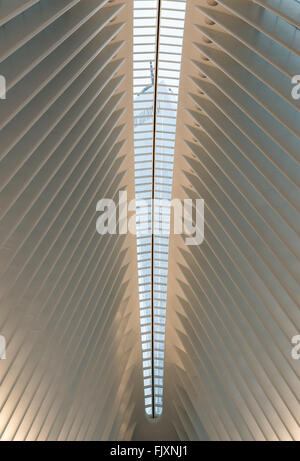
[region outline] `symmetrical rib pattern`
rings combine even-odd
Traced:
[[[172,387],[172,395],[168,402],[179,437],[184,439],[247,440],[300,440],[299,361],[293,360],[291,354],[291,338],[300,331],[299,248],[299,179],[300,125],[299,100],[293,100],[291,79],[300,69],[300,34],[299,25],[300,5],[297,1],[197,0],[188,4],[175,156],[174,196],[203,198],[205,202],[205,240],[200,246],[187,247],[181,238],[173,238],[171,248],[173,272],[168,287],[170,305],[167,332],[167,362],[175,364],[166,376],[166,387]]]
[[[0,7],[0,74],[6,78],[7,98],[0,101],[0,189],[0,242],[1,271],[0,276],[0,331],[7,341],[7,359],[0,362],[0,440],[89,440],[130,438],[134,427],[133,411],[136,403],[133,374],[135,370],[138,332],[136,262],[129,254],[135,254],[134,242],[125,236],[97,235],[96,230],[96,203],[103,198],[118,198],[118,189],[134,182],[124,174],[133,166],[127,153],[132,151],[131,137],[124,134],[133,130],[131,118],[125,112],[132,102],[131,62],[127,59],[132,50],[132,8],[129,2],[98,0],[2,0]],[[134,191],[131,185],[128,189],[129,197]]]
[[[118,200],[118,191],[127,188],[129,201],[134,197],[134,123],[132,80],[133,4],[122,0],[0,0],[0,76],[5,78],[7,93],[0,103],[0,333],[6,340],[6,360],[0,360],[0,440],[120,440],[124,439],[241,440],[300,440],[299,362],[291,357],[291,338],[300,332],[299,297],[299,204],[300,100],[292,98],[292,76],[300,74],[300,2],[295,0],[189,0],[187,6],[179,96],[174,157],[173,197],[205,199],[205,238],[200,246],[185,246],[182,236],[172,236],[169,245],[158,241],[157,253],[169,250],[166,349],[164,365],[164,410],[157,424],[150,424],[144,415],[143,372],[141,352],[136,241],[134,236],[96,234],[96,203],[103,198]],[[157,68],[168,95],[171,79],[178,79],[180,56],[169,48],[172,33],[182,35],[171,23],[180,16],[184,2],[161,0],[170,7],[161,24],[170,30],[162,39],[162,56],[175,56]],[[173,169],[173,162],[165,148],[154,166],[165,181],[157,193],[170,194],[167,170]],[[163,95],[156,125],[168,126],[173,137],[176,115],[164,105]],[[143,86],[150,73],[149,56],[141,56],[134,75]],[[157,287],[165,285],[166,273],[157,273]],[[153,134],[148,127],[142,135],[144,139]],[[152,37],[147,38],[151,56]]]

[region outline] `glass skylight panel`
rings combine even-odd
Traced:
[[[175,136],[183,35],[186,1],[158,0],[134,0],[133,74],[134,96],[134,145],[135,167],[135,185],[136,199],[147,200],[151,198],[162,201],[149,212],[137,206],[136,214],[138,275],[140,310],[140,324],[142,341],[145,406],[146,414],[154,418],[162,415],[163,397],[163,382],[168,263],[170,224],[170,202],[172,194],[172,188]],[[159,13],[160,30],[157,29]]]

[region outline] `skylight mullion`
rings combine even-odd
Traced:
[[[162,0],[162,9],[168,8],[170,9],[174,7],[174,8],[178,8],[182,11],[183,9],[185,12],[186,4],[186,0]]]

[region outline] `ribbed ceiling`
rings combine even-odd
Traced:
[[[291,357],[291,338],[300,330],[299,306],[299,186],[300,118],[298,101],[292,98],[291,76],[299,74],[300,36],[299,23],[300,5],[297,1],[202,0],[190,2],[187,17],[175,157],[174,196],[179,197],[197,197],[205,199],[205,241],[198,247],[186,247],[180,237],[173,238],[171,247],[173,274],[168,287],[172,309],[167,324],[167,359],[172,370],[166,378],[166,384],[173,387],[170,405],[178,434],[182,439],[237,440],[300,440],[299,420],[299,363]]]
[[[127,189],[129,201],[134,197],[133,92],[133,2],[110,0],[0,0],[0,74],[6,78],[7,96],[0,100],[0,333],[7,341],[6,360],[0,360],[0,440],[300,440],[299,361],[293,359],[291,338],[300,332],[299,297],[299,203],[300,101],[292,98],[292,76],[300,74],[300,3],[295,0],[191,0],[187,1],[174,157],[173,198],[200,198],[205,200],[205,239],[200,246],[186,246],[180,235],[170,237],[164,376],[164,411],[158,423],[152,425],[145,417],[138,292],[136,236],[100,236],[96,231],[96,203],[103,198],[118,199],[118,191]]]
[[[0,440],[93,440],[130,438],[135,426],[134,410],[136,406],[134,383],[138,356],[135,345],[138,336],[136,261],[130,255],[135,252],[134,240],[123,236],[101,236],[96,233],[96,203],[104,197],[117,199],[119,189],[126,187],[131,198],[133,194],[132,166],[128,154],[132,149],[131,137],[125,134],[133,129],[132,120],[125,111],[132,101],[130,52],[132,48],[132,9],[127,2],[88,0],[55,0],[27,1],[5,0],[0,2],[0,74],[6,77],[7,95],[0,105],[1,151],[0,179],[1,183],[1,215],[0,332],[7,340],[7,359],[0,362]]]

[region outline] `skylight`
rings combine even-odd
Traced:
[[[144,385],[145,409],[147,416],[157,418],[162,414],[163,404],[163,386],[168,266],[170,222],[170,202],[172,195],[172,185],[178,97],[186,0],[134,0],[134,61],[133,65],[134,79],[134,143],[136,212],[138,275]],[[151,202],[155,198],[155,205],[152,211]]]

